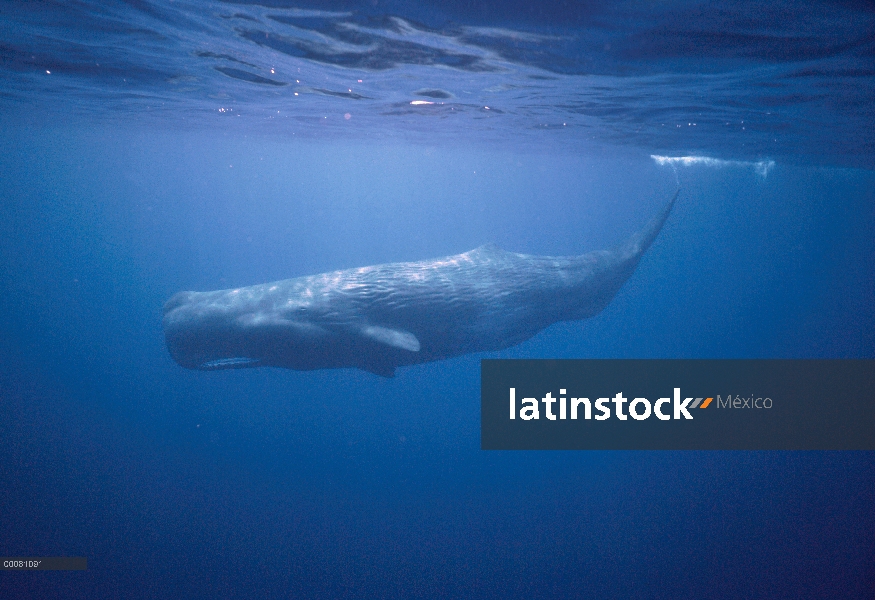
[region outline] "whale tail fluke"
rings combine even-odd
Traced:
[[[623,243],[618,247],[614,251],[619,258],[624,261],[632,261],[632,268],[634,269],[641,257],[648,249],[652,244],[660,232],[664,224],[671,212],[680,191],[679,188],[672,198],[663,208],[660,212],[656,215],[639,231],[631,236]]]
[[[669,203],[640,230],[612,249],[592,252],[575,257],[574,264],[576,293],[570,296],[569,301],[557,303],[558,320],[572,320],[588,318],[602,311],[634,272],[641,258],[655,240],[671,212],[678,194],[679,189]]]

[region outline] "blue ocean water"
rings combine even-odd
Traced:
[[[608,247],[643,225],[680,186],[675,212],[635,273],[604,312],[586,321],[557,324],[499,357],[875,358],[875,13],[867,2],[598,3],[448,2],[141,1],[9,2],[0,5],[0,506],[0,555],[89,557],[87,572],[1,573],[0,596],[14,598],[176,597],[507,598],[872,598],[875,593],[875,458],[871,452],[487,452],[479,450],[479,354],[401,369],[393,380],[356,370],[191,372],[176,366],[166,351],[161,324],[162,304],[177,291],[229,288],[356,266],[446,256],[490,242],[516,252],[562,256]]]

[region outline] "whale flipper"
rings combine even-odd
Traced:
[[[402,330],[379,326],[368,326],[362,329],[362,334],[374,341],[402,350],[413,352],[418,352],[421,347],[419,340],[410,332]]]

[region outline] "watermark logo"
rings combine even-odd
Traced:
[[[552,392],[548,392],[539,400],[544,406],[543,416],[548,420],[577,420],[581,414],[583,419],[594,419],[598,421],[604,421],[611,418],[613,405],[613,415],[618,419],[624,421],[630,417],[635,420],[644,420],[654,416],[659,420],[684,419],[694,419],[689,410],[707,408],[715,398],[688,397],[681,400],[680,388],[675,387],[673,398],[661,397],[652,404],[647,398],[637,397],[630,401],[621,392],[610,398],[606,397],[598,398],[593,402],[587,397],[566,397],[566,389],[560,389],[558,398],[552,397]],[[509,392],[509,417],[512,421],[518,417],[527,421],[540,419],[542,413],[537,399],[533,397],[522,398],[518,409],[516,397],[516,388],[510,387]],[[663,413],[666,403],[673,407],[673,413]],[[558,402],[558,418],[553,405]],[[593,417],[593,407],[596,412]],[[627,411],[625,406],[629,402]]]
[[[481,448],[490,449],[875,449],[875,402],[871,393],[875,386],[875,360],[482,360],[481,419]],[[829,402],[829,417],[824,418],[824,403]],[[723,394],[731,389],[748,392]]]

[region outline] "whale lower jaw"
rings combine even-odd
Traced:
[[[245,357],[231,357],[212,360],[202,363],[196,367],[200,370],[205,370],[209,371],[239,368],[255,367],[261,364],[261,359]]]

